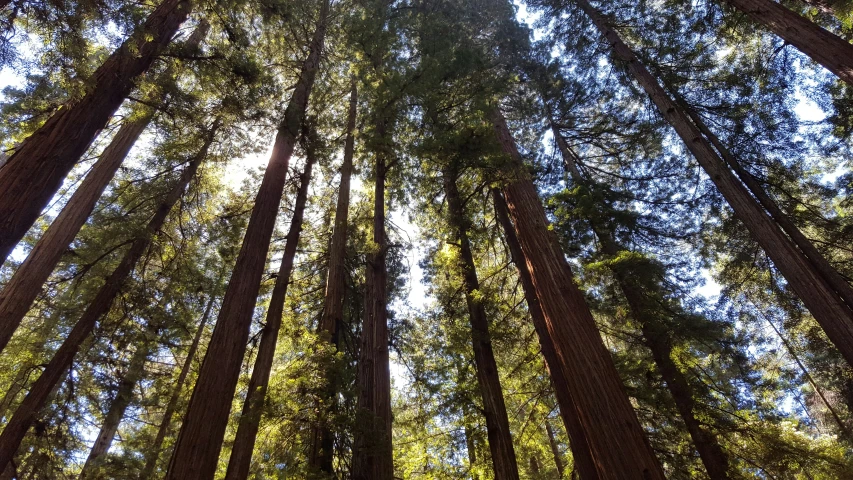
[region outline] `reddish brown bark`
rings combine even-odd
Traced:
[[[387,171],[387,152],[384,146],[376,149],[374,195],[373,239],[375,251],[368,254],[366,269],[365,310],[361,333],[357,383],[358,390],[357,407],[357,424],[354,434],[352,472],[352,480],[393,480],[393,461],[389,355],[387,317],[387,285],[386,252],[388,246],[385,230],[385,186]],[[377,117],[376,136],[386,142],[387,128],[386,121],[380,112]]]
[[[41,237],[26,259],[0,293],[0,351],[4,349],[31,306],[41,291],[43,285],[91,213],[104,190],[114,176],[130,149],[153,118],[153,112],[147,111],[142,115],[130,121],[122,126],[60,213]]]
[[[592,453],[587,440],[585,431],[580,421],[574,400],[550,335],[545,317],[540,305],[530,272],[512,223],[505,200],[498,190],[492,190],[497,220],[501,225],[513,263],[517,266],[523,290],[533,324],[538,336],[546,367],[550,374],[560,413],[569,436],[575,467],[582,479],[587,480],[599,478]]]
[[[151,14],[142,26],[114,52],[96,71],[90,81],[91,88],[83,97],[61,108],[18,147],[0,171],[0,265],[33,224],[92,141],[130,92],[136,79],[149,68],[156,57],[168,44],[191,10],[191,2],[187,0],[164,0]]]
[[[156,436],[149,451],[140,479],[147,480],[153,477],[157,462],[160,456],[162,445],[171,426],[171,421],[178,404],[185,382],[201,340],[206,325],[210,318],[216,297],[211,294],[201,320],[186,356],[166,407]],[[218,286],[221,280],[216,282]]]
[[[460,255],[459,267],[462,271],[464,289],[471,327],[471,334],[475,368],[483,405],[482,412],[486,421],[488,441],[492,459],[495,478],[499,480],[519,478],[518,467],[502,390],[492,346],[489,325],[484,305],[476,296],[480,289],[476,268],[468,234],[468,223],[456,183],[458,175],[450,169],[444,176],[444,184],[448,207],[448,221],[459,243]]]
[[[841,38],[775,1],[771,0],[722,0],[744,13],[754,21],[763,26],[789,43],[847,83],[853,86],[853,45]]]
[[[119,384],[115,397],[111,403],[100,430],[80,474],[80,479],[95,478],[100,478],[104,475],[98,471],[104,460],[104,456],[110,448],[121,421],[127,408],[133,399],[135,388],[144,371],[144,366],[151,349],[152,340],[157,334],[156,329],[149,325],[146,329],[145,335],[131,358],[127,369]]]
[[[118,265],[106,280],[56,353],[15,412],[0,436],[0,469],[5,468],[10,462],[36,415],[44,405],[50,393],[70,367],[80,346],[92,332],[98,320],[109,311],[110,306],[140,259],[148,248],[154,235],[163,225],[171,209],[181,196],[206,155],[214,136],[215,126],[201,150],[184,170],[179,180],[164,199],[142,233],[136,237]]]
[[[610,268],[628,304],[631,315],[641,328],[645,343],[652,353],[653,359],[673,399],[710,478],[714,480],[726,480],[730,478],[728,457],[717,440],[716,436],[701,424],[696,418],[696,404],[693,390],[684,374],[672,359],[673,347],[669,332],[655,317],[655,305],[649,305],[648,297],[634,280],[637,274],[629,269],[615,265]],[[553,134],[569,175],[576,184],[588,184],[587,179],[581,173],[576,164],[576,157],[554,125],[553,119],[549,118]],[[599,240],[601,251],[612,258],[617,257],[622,250],[606,227],[593,218],[586,218],[593,232]]]
[[[682,108],[673,100],[611,27],[600,13],[585,0],[574,0],[584,10],[611,45],[617,58],[624,62],[628,70],[651,98],[663,116],[673,127],[731,207],[735,214],[743,223],[820,325],[848,363],[853,365],[853,312],[826,282],[809,261],[795,246],[750,194],[721,158]]]
[[[261,339],[233,445],[225,478],[227,480],[241,480],[248,477],[252,455],[260,422],[280,328],[282,323],[284,304],[301,232],[311,176],[312,165],[316,161],[314,139],[308,139],[306,147],[306,162],[294,206],[294,210],[281,263],[267,311],[265,326],[261,334]]]
[[[253,313],[287,173],[289,161],[306,113],[309,96],[319,67],[324,42],[329,5],[327,0],[323,5],[307,58],[303,64],[299,79],[286,109],[260,189],[256,197],[247,229],[199,375],[168,469],[166,479],[210,478],[214,475],[247,342]]]
[[[608,351],[604,345],[583,295],[574,283],[572,272],[560,247],[555,233],[550,229],[543,207],[503,117],[499,110],[493,110],[492,118],[500,145],[511,161],[508,171],[509,178],[503,189],[508,208],[557,356],[570,392],[596,468],[601,479],[624,479],[629,478],[664,479],[663,471],[647,440],[625,392]]]
[[[353,76],[346,131],[346,136],[343,160],[340,172],[341,176],[335,214],[333,234],[329,250],[329,263],[326,284],[324,307],[318,329],[323,341],[328,343],[329,348],[335,349],[338,342],[338,326],[343,323],[343,310],[345,293],[346,257],[346,250],[351,177],[353,169],[354,143],[354,135],[357,113],[358,96],[356,80]],[[325,395],[319,408],[318,425],[314,427],[311,450],[309,457],[310,465],[322,472],[329,474],[333,473],[333,460],[334,438],[327,419],[335,409],[338,381],[333,370],[324,371],[326,384]]]

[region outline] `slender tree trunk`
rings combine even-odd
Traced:
[[[765,191],[755,178],[742,166],[737,157],[728,150],[722,142],[708,127],[697,114],[682,103],[685,110],[699,129],[717,150],[721,156],[758,201],[809,260],[825,281],[831,286],[850,308],[853,308],[853,288],[826,259],[775,202]]]
[[[561,453],[556,438],[554,431],[549,421],[545,419],[546,432],[548,436],[550,446],[557,470],[559,478],[563,478],[565,467]]]
[[[594,458],[588,442],[586,432],[583,427],[571,392],[551,337],[533,282],[529,268],[511,220],[506,202],[498,190],[493,189],[492,193],[496,211],[496,216],[504,232],[505,239],[513,261],[516,264],[527,304],[540,344],[545,363],[550,375],[562,418],[570,439],[570,444],[576,469],[584,480],[596,479],[600,478],[596,467]]]
[[[329,5],[327,0],[322,7],[308,56],[303,64],[300,76],[284,115],[284,120],[278,131],[270,160],[254,205],[247,229],[199,375],[169,466],[166,478],[176,480],[213,478],[228,420],[231,405],[248,339],[249,331],[271,238],[283,190],[289,162],[305,116],[309,97],[319,65],[324,42]]]
[[[464,431],[466,442],[466,448],[469,464],[469,468],[471,472],[471,480],[479,480],[479,476],[475,472],[477,460],[476,453],[476,443],[470,426],[466,423],[464,427]]]
[[[853,366],[853,312],[824,280],[820,274],[760,206],[715,151],[686,113],[667,93],[607,22],[604,17],[585,0],[574,0],[587,14],[612,46],[615,56],[625,63],[628,70],[636,79],[657,106],[663,116],[674,128],[741,221],[770,258],[849,364]]]
[[[181,177],[168,194],[151,219],[144,230],[133,242],[121,261],[105,282],[46,367],[10,420],[0,436],[0,469],[6,468],[19,447],[36,414],[44,405],[51,392],[63,376],[69,369],[80,346],[90,335],[99,319],[108,312],[113,301],[132,272],[136,264],[148,248],[154,235],[163,225],[171,209],[181,196],[206,155],[213,140],[216,126],[210,131],[203,147],[182,173]]]
[[[472,344],[477,377],[483,402],[483,413],[486,420],[487,434],[496,480],[519,479],[518,467],[497,367],[492,347],[488,320],[483,302],[475,297],[480,288],[468,233],[468,224],[456,182],[458,177],[454,171],[444,172],[445,191],[448,203],[448,219],[459,241],[460,255],[460,267],[462,271],[466,301],[471,325]]]
[[[261,340],[231,453],[225,479],[230,480],[241,480],[248,477],[252,455],[261,418],[279,333],[282,322],[284,304],[303,223],[304,211],[306,206],[312,167],[315,160],[315,138],[307,141],[306,161],[294,206],[294,210],[281,263],[266,315],[266,323],[262,333]]]
[[[352,471],[352,480],[393,480],[393,462],[389,351],[387,319],[387,285],[386,252],[388,245],[385,233],[385,188],[388,154],[384,145],[376,150],[374,196],[373,238],[375,251],[368,254],[366,267],[365,310],[361,333],[357,384],[358,388],[357,411],[357,425],[354,433]],[[387,141],[387,127],[383,112],[378,112],[377,117],[376,134],[380,141]]]
[[[503,189],[510,215],[536,291],[564,378],[571,394],[600,479],[625,479],[629,478],[664,479],[663,471],[647,440],[625,392],[608,351],[605,347],[583,295],[574,283],[572,272],[560,247],[555,233],[551,230],[535,186],[529,176],[502,114],[496,108],[491,114],[500,145],[511,161],[506,173],[510,176]]]
[[[335,215],[333,233],[329,251],[329,258],[324,305],[319,327],[320,334],[329,347],[334,350],[338,342],[338,326],[343,323],[346,265],[345,267],[351,177],[353,169],[354,143],[354,135],[357,113],[357,82],[353,76],[346,131],[346,136],[343,160],[340,172],[341,177]],[[314,428],[309,462],[311,466],[327,474],[333,474],[333,460],[334,438],[328,420],[336,407],[336,399],[339,382],[333,369],[328,369],[325,373],[325,394],[319,409],[320,417],[317,424]]]
[[[164,0],[151,14],[142,26],[114,52],[96,71],[90,81],[91,87],[83,97],[61,108],[17,148],[0,171],[0,265],[33,224],[92,141],[130,92],[136,79],[147,70],[158,55],[169,43],[179,27],[188,16],[191,9],[191,0]]]
[[[853,45],[841,38],[775,1],[771,0],[721,0],[746,14],[752,20],[766,28],[792,45],[847,83],[853,86]]]
[[[120,383],[115,396],[104,419],[103,424],[80,474],[81,479],[102,477],[98,469],[103,462],[104,458],[110,447],[127,408],[133,399],[135,389],[139,380],[144,372],[144,367],[151,350],[151,343],[157,334],[156,329],[149,324],[146,328],[145,337],[139,345],[131,358],[126,372]]]
[[[153,478],[157,462],[160,456],[162,445],[171,426],[171,421],[178,404],[184,385],[199,346],[205,327],[209,320],[217,296],[211,295],[208,301],[204,312],[181,369],[166,407],[156,436],[149,451],[141,474],[139,479],[146,480]]]
[[[669,332],[655,319],[654,306],[650,305],[641,287],[634,282],[635,273],[627,269],[612,266],[611,270],[628,303],[631,315],[641,327],[644,341],[652,353],[653,359],[673,398],[680,415],[684,422],[711,480],[726,480],[730,479],[728,458],[713,433],[704,428],[696,418],[694,393],[685,376],[672,359],[672,346]],[[589,183],[579,170],[575,162],[576,156],[571,150],[554,124],[553,118],[549,118],[552,130],[559,150],[572,180],[580,185]],[[592,218],[586,218],[598,239],[604,254],[614,258],[623,250],[617,243],[608,229]]]

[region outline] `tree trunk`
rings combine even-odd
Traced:
[[[641,328],[645,343],[652,353],[653,359],[676,405],[710,478],[714,480],[726,480],[730,479],[728,458],[713,433],[704,428],[696,418],[694,393],[685,376],[672,359],[672,346],[669,333],[655,318],[654,305],[650,305],[641,287],[633,280],[637,274],[625,268],[620,268],[616,265],[610,268],[628,304],[631,315]],[[587,180],[580,172],[575,163],[576,156],[567,145],[564,138],[554,125],[553,119],[549,118],[552,130],[571,179],[578,184],[589,184]],[[592,218],[586,218],[593,232],[599,240],[602,253],[615,259],[623,249],[617,243],[607,228]]]
[[[385,188],[388,152],[383,146],[376,149],[373,232],[374,251],[368,254],[366,267],[365,310],[361,333],[357,383],[358,392],[356,425],[353,443],[352,480],[393,480],[393,462],[389,351],[387,319],[387,285],[386,252],[388,245],[385,233]],[[377,116],[376,135],[382,141],[387,141],[387,124],[382,111]]]
[[[565,467],[563,461],[562,454],[560,451],[553,428],[551,426],[549,421],[545,419],[546,432],[548,436],[550,446],[558,474],[558,477],[562,479],[564,474]]]
[[[476,443],[471,429],[467,422],[464,427],[464,431],[466,442],[466,450],[469,463],[469,468],[471,472],[471,480],[479,480],[479,477],[475,471],[477,461],[476,452]]]
[[[0,436],[0,469],[5,468],[12,459],[38,411],[43,407],[50,393],[64,374],[68,371],[79,348],[92,332],[98,320],[109,311],[111,304],[134,269],[136,264],[148,248],[154,235],[163,225],[171,209],[181,196],[206,155],[214,137],[216,126],[209,133],[204,145],[200,151],[183,171],[180,178],[158,208],[144,230],[133,242],[121,261],[99,290],[94,299],[86,309],[14,414]]]
[[[324,40],[329,6],[327,1],[323,4],[308,55],[278,131],[272,153],[253,207],[249,223],[198,378],[168,469],[166,479],[210,478],[214,475],[247,342],[252,318],[281,198],[290,159],[306,113],[309,96],[319,67]]]
[[[605,347],[581,292],[574,283],[572,272],[560,247],[555,233],[551,230],[535,186],[529,176],[503,117],[499,110],[492,111],[492,119],[500,145],[511,161],[507,169],[507,182],[503,189],[510,215],[535,288],[563,375],[574,400],[579,419],[600,478],[605,479],[626,479],[631,478],[664,479],[663,471],[648,442],[621,383],[608,351]]]
[[[560,413],[569,436],[575,467],[584,480],[597,479],[599,478],[593,455],[588,442],[586,433],[581,424],[580,418],[553,343],[533,282],[528,265],[514,229],[505,200],[498,190],[493,189],[492,193],[498,221],[501,225],[513,263],[517,266],[528,309],[539,340],[546,367],[550,374]]]
[[[814,267],[751,196],[744,186],[725,164],[682,108],[673,100],[611,27],[600,13],[585,0],[574,0],[584,10],[611,45],[617,58],[626,63],[626,67],[655,103],[663,116],[673,127],[744,225],[767,254],[849,364],[853,366],[853,312],[823,279]]]
[[[177,379],[174,385],[173,390],[165,410],[156,436],[147,456],[145,464],[139,479],[146,480],[153,478],[163,442],[171,426],[171,422],[183,389],[183,385],[188,375],[206,325],[209,320],[215,301],[215,296],[211,295],[208,301],[204,312]]]
[[[242,480],[248,477],[254,447],[259,426],[283,315],[284,304],[300,236],[311,177],[311,170],[316,158],[315,153],[315,139],[309,137],[306,147],[306,161],[294,206],[294,210],[281,263],[266,315],[266,323],[261,335],[261,339],[233,445],[225,478],[227,480]]]
[[[146,328],[145,335],[131,358],[126,372],[120,382],[114,398],[104,419],[103,424],[80,474],[80,479],[93,478],[99,478],[103,475],[97,471],[103,463],[104,457],[111,445],[126,410],[133,399],[134,391],[139,380],[144,372],[145,363],[151,351],[151,343],[157,334],[156,329],[149,324]]]
[[[473,255],[468,234],[468,224],[456,182],[457,176],[455,171],[445,171],[444,176],[445,191],[448,204],[448,215],[449,223],[459,241],[460,255],[459,266],[462,270],[465,295],[471,326],[472,345],[474,353],[474,363],[483,404],[483,413],[485,417],[489,444],[496,480],[519,479],[518,467],[501,386],[490,337],[489,324],[483,302],[475,297],[480,288]]]
[[[164,0],[151,14],[140,28],[128,39],[98,68],[88,83],[92,86],[83,97],[62,107],[18,147],[0,171],[0,235],[0,265],[33,224],[98,133],[102,129],[130,92],[136,79],[147,70],[158,55],[168,44],[191,10],[191,0]]]
[[[789,43],[850,85],[853,85],[853,45],[841,38],[773,0],[722,0],[744,13],[755,22],[763,26]]]
[[[343,160],[340,172],[341,177],[335,214],[333,234],[329,250],[329,262],[326,283],[324,306],[319,326],[319,331],[323,341],[327,342],[330,349],[334,350],[338,342],[338,327],[343,321],[346,269],[346,250],[350,196],[350,185],[353,168],[354,144],[354,134],[356,122],[358,97],[356,78],[352,77],[351,92],[346,131],[346,136]],[[328,423],[328,417],[334,412],[339,381],[334,371],[330,369],[325,372],[326,390],[319,409],[320,415],[318,423],[314,428],[309,462],[311,466],[326,474],[333,474],[333,460],[334,438]]]

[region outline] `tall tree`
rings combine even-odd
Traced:
[[[332,238],[329,249],[329,260],[323,310],[318,330],[323,339],[333,351],[337,348],[339,337],[339,328],[342,326],[346,283],[346,249],[349,213],[351,177],[353,172],[353,162],[358,100],[357,81],[354,75],[351,79],[350,99],[346,127],[346,135],[342,165],[340,169],[340,178]],[[321,417],[314,428],[309,462],[314,467],[329,475],[333,472],[333,457],[334,439],[327,419],[335,408],[339,381],[332,369],[328,369],[323,377],[326,384],[320,412]]]
[[[92,141],[129,94],[139,76],[143,74],[169,43],[179,27],[189,15],[192,3],[188,0],[165,0],[149,16],[140,28],[128,39],[99,67],[90,80],[91,87],[83,97],[62,107],[17,148],[0,170],[0,244],[0,265],[33,224]]]
[[[534,185],[523,164],[522,159],[501,112],[496,109],[490,113],[501,148],[509,158],[506,184],[503,189],[510,215],[523,253],[565,378],[568,384],[600,478],[665,478],[662,469],[652,450],[638,421],[607,350],[604,345],[588,307],[581,293],[573,282],[572,273],[554,233],[548,229],[548,221]]]
[[[469,228],[464,206],[457,184],[458,170],[454,165],[444,170],[444,187],[448,205],[448,219],[458,242],[460,255],[459,262],[471,327],[471,337],[477,378],[483,403],[483,414],[486,420],[487,435],[493,463],[495,479],[519,479],[518,467],[501,386],[489,331],[489,323],[480,293],[480,287],[468,232]]]
[[[163,225],[171,209],[175,205],[194,176],[199,166],[207,156],[208,150],[213,142],[218,125],[218,120],[206,133],[203,146],[186,167],[177,182],[169,192],[143,231],[133,241],[121,261],[105,282],[84,312],[15,412],[0,436],[0,464],[4,469],[13,458],[24,436],[56,385],[70,367],[78,350],[94,329],[98,321],[109,309],[113,301],[151,243],[154,236]]]
[[[282,322],[285,298],[290,280],[303,223],[313,165],[316,160],[317,137],[312,127],[307,127],[310,132],[305,135],[305,164],[294,205],[294,211],[287,237],[285,248],[268,308],[264,327],[261,333],[261,339],[234,441],[225,478],[229,480],[236,480],[247,478],[265,401],[279,333]]]
[[[167,479],[213,478],[243,357],[248,339],[249,330],[269,246],[291,156],[305,117],[310,94],[318,71],[325,39],[329,10],[329,0],[323,0],[307,58],[303,62],[300,76],[284,114],[284,118],[278,130],[270,159],[254,205],[246,232],[199,375],[166,475]]]

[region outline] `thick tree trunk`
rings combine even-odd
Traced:
[[[5,468],[13,457],[37,413],[45,404],[48,397],[58,382],[69,369],[80,346],[90,335],[99,319],[108,312],[113,301],[132,272],[136,264],[148,248],[154,235],[163,225],[171,209],[181,196],[206,155],[214,137],[215,126],[211,131],[203,147],[182,173],[181,177],[158,208],[144,230],[133,242],[121,261],[99,290],[94,299],[86,309],[14,414],[0,436],[0,469]]]
[[[189,15],[192,3],[188,0],[164,0],[137,31],[128,39],[99,67],[90,80],[91,89],[82,98],[61,108],[18,147],[0,171],[0,265],[33,224],[92,141],[130,92],[136,79],[149,68],[156,57],[168,44],[179,27]]]
[[[607,22],[604,17],[585,0],[574,0],[584,10],[611,45],[617,58],[624,62],[628,70],[636,79],[657,106],[663,116],[673,127],[731,207],[737,216],[770,258],[849,364],[853,365],[853,312],[826,282],[809,261],[795,246],[750,194],[715,151],[686,113],[667,93]]]
[[[315,139],[309,138],[307,142],[306,162],[294,206],[294,210],[281,263],[266,315],[266,323],[261,335],[261,339],[233,445],[225,478],[227,480],[241,480],[248,477],[252,455],[261,418],[279,333],[282,322],[284,304],[303,223],[304,211],[306,206],[312,167],[315,160]]]
[[[489,324],[483,303],[475,297],[480,288],[473,255],[468,234],[468,224],[456,182],[458,176],[452,171],[443,174],[445,190],[448,205],[448,220],[459,242],[460,254],[460,266],[463,276],[463,283],[470,322],[475,367],[483,405],[482,412],[485,418],[489,445],[496,480],[519,479],[518,467],[501,386],[490,337]]]
[[[572,272],[560,247],[555,233],[551,230],[535,186],[529,176],[502,114],[496,108],[491,114],[500,145],[511,161],[507,169],[507,183],[503,188],[508,208],[555,349],[558,362],[573,399],[599,478],[606,479],[626,479],[631,478],[664,479],[663,471],[648,442],[627,397],[608,351],[605,347],[583,295],[574,283]]]
[[[549,421],[545,419],[546,432],[548,436],[550,446],[558,474],[558,478],[563,478],[565,468],[562,456],[556,438],[554,431]]]
[[[770,0],[722,0],[745,14],[757,23],[763,26],[789,43],[847,83],[853,86],[853,45],[811,21],[790,10],[776,1]]]
[[[147,456],[146,461],[139,479],[146,480],[153,478],[157,462],[160,456],[162,445],[171,426],[171,421],[178,404],[182,391],[200,343],[206,325],[209,321],[216,297],[211,294],[202,317],[176,381],[162,418],[158,431]]]
[[[153,118],[153,112],[149,111],[122,126],[68,202],[39,240],[26,259],[0,293],[0,351],[4,349],[31,306],[41,291],[43,285],[91,213],[104,190],[114,176],[130,149]]]
[[[533,324],[538,336],[546,367],[550,374],[560,413],[570,438],[570,444],[576,469],[584,480],[599,478],[584,430],[581,424],[572,395],[562,369],[542,311],[528,266],[513,226],[505,200],[498,190],[493,189],[492,193],[497,219],[501,226],[513,262],[517,266],[521,283]]]
[[[636,274],[628,269],[611,266],[611,270],[629,306],[631,315],[640,326],[647,347],[651,350],[653,359],[673,398],[680,415],[684,422],[711,480],[726,480],[730,479],[728,458],[713,433],[704,428],[696,418],[694,393],[685,376],[672,359],[672,346],[668,331],[655,320],[654,305],[650,305],[641,287],[634,280]],[[557,145],[572,180],[578,184],[588,183],[575,164],[576,157],[554,124],[553,119],[549,119]],[[603,254],[616,258],[622,250],[606,227],[592,218],[586,218],[594,233],[598,237]]]
[[[284,115],[284,120],[278,131],[272,153],[253,207],[249,223],[198,378],[165,478],[179,480],[191,478],[202,479],[213,478],[228,420],[231,405],[248,339],[249,331],[271,238],[283,190],[289,162],[306,113],[309,96],[319,67],[324,42],[329,5],[327,0],[323,5],[307,58],[303,64],[300,76]]]
[[[120,382],[114,398],[104,419],[103,423],[80,474],[81,479],[102,477],[98,470],[103,463],[104,457],[110,448],[121,421],[127,408],[133,399],[135,389],[139,380],[144,372],[145,363],[151,351],[151,343],[157,334],[156,329],[148,325],[144,334],[145,338],[140,343],[130,360],[127,370]]]
[[[387,170],[387,152],[384,147],[376,150],[374,198],[373,239],[375,251],[368,254],[366,269],[365,310],[361,333],[357,383],[358,391],[356,425],[353,444],[352,480],[393,480],[393,462],[389,351],[387,319],[387,285],[386,252],[388,245],[385,233],[385,186]],[[387,127],[381,111],[377,116],[376,134],[382,141],[386,141]]]
[[[318,329],[323,341],[327,342],[333,351],[338,343],[338,326],[342,324],[345,292],[346,258],[346,250],[351,177],[353,169],[354,143],[354,136],[357,114],[357,82],[353,76],[346,131],[346,136],[343,160],[340,172],[341,176],[335,214],[333,234],[329,250],[329,262],[326,283],[324,306]],[[334,439],[332,431],[328,423],[328,417],[334,412],[339,381],[332,370],[325,371],[325,394],[319,409],[318,423],[314,428],[309,462],[312,467],[327,474],[333,474],[333,459]]]

